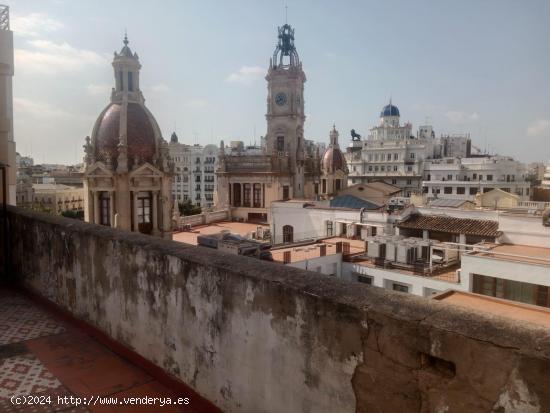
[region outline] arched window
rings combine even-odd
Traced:
[[[293,241],[293,227],[289,225],[285,225],[284,227],[283,225],[283,242],[286,243],[292,243]]]

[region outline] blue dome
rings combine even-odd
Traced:
[[[380,117],[393,116],[400,116],[399,109],[394,105],[390,104],[384,107],[381,112]]]

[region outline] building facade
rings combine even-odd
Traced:
[[[218,166],[218,148],[214,145],[208,145],[204,146],[196,145],[186,145],[178,142],[178,136],[173,132],[169,145],[169,153],[174,165],[174,177],[172,189],[172,195],[175,203],[179,203],[190,202],[197,206],[208,209],[214,207],[214,199],[217,180],[216,175],[216,170]]]
[[[15,205],[16,201],[16,149],[13,130],[13,109],[12,80],[14,73],[14,62],[13,33],[10,29],[10,24],[9,7],[4,5],[0,5],[0,168],[5,170],[5,178],[6,182],[1,182],[4,180],[0,174],[0,184],[6,188],[6,200],[7,204]],[[3,192],[0,187],[0,202],[4,201],[3,196]]]
[[[294,43],[294,31],[290,25],[286,24],[278,29],[278,43],[270,63],[266,77],[268,90],[267,99],[267,132],[261,154],[250,154],[239,152],[226,155],[223,141],[219,151],[219,166],[217,172],[217,204],[222,208],[232,208],[232,216],[243,219],[267,221],[268,208],[272,201],[293,198],[313,198],[318,194],[320,178],[320,158],[316,155],[311,156],[307,153],[303,134],[305,118],[304,103],[304,85],[306,77]]]
[[[387,183],[401,188],[406,197],[421,190],[421,185],[424,161],[436,157],[440,152],[440,146],[430,125],[426,125],[421,127],[417,136],[413,136],[411,123],[401,124],[399,108],[390,102],[381,110],[379,124],[371,129],[367,139],[353,141],[347,151],[346,157],[349,168],[349,179],[351,184],[372,182],[377,180],[381,180]]]
[[[141,67],[137,53],[132,52],[125,37],[123,47],[119,53],[115,52],[113,64],[115,79],[115,86],[112,91],[110,102],[99,116],[93,128],[91,137],[86,137],[85,152],[84,195],[85,219],[88,222],[170,238],[172,222],[172,166],[169,158],[168,145],[162,137],[159,126],[150,111],[145,107],[143,94],[140,89],[139,76]]]
[[[484,193],[496,188],[519,196],[520,200],[529,200],[531,193],[530,182],[526,180],[527,172],[523,164],[509,157],[499,156],[482,156],[471,158],[445,158],[427,161],[424,165],[423,190],[429,197],[433,196],[456,199],[474,200],[477,193]]]

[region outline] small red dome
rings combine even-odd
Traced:
[[[324,154],[322,161],[322,167],[325,172],[332,172],[337,170],[341,170],[346,171],[347,165],[344,156],[340,149],[332,147],[330,147]]]
[[[137,158],[151,162],[156,150],[155,137],[155,130],[150,116],[142,105],[135,103],[127,103],[127,137],[128,157],[132,159]],[[96,130],[95,143],[96,157],[98,160],[105,161],[110,158],[113,162],[118,155],[118,147],[120,135],[120,120],[122,109],[122,104],[116,103],[112,103],[103,112],[98,121]]]

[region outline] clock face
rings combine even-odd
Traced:
[[[286,104],[287,100],[287,97],[285,93],[278,93],[275,98],[275,102],[278,106],[282,106]]]

